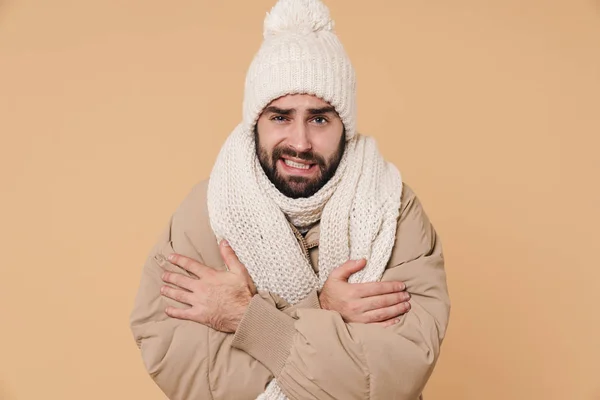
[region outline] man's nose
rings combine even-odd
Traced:
[[[298,152],[304,152],[310,150],[312,146],[309,140],[307,127],[304,121],[298,121],[294,124],[289,141],[289,146]]]

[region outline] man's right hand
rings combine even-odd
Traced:
[[[410,296],[406,291],[405,283],[399,281],[360,283],[352,284],[348,282],[349,277],[366,266],[366,259],[348,261],[332,271],[325,283],[319,295],[319,299],[322,308],[340,313],[345,322],[374,323],[384,326],[389,326],[400,321],[396,318],[410,310]]]

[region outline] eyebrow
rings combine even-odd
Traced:
[[[265,113],[270,113],[284,115],[288,116],[293,114],[297,111],[294,109],[284,109],[274,106],[269,106],[265,108]],[[325,106],[327,107],[307,109],[309,114],[313,115],[333,113],[337,113],[334,107],[330,106]]]
[[[330,106],[325,107],[312,109],[308,109],[309,114],[313,115],[320,114],[325,114],[332,113],[337,114],[334,107]]]
[[[283,109],[278,107],[272,106],[268,106],[270,107],[266,107],[264,112],[266,113],[270,113],[284,115],[289,115],[296,111],[293,109]]]

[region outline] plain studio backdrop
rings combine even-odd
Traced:
[[[406,182],[415,189],[443,240],[453,309],[448,333],[439,362],[425,391],[426,400],[600,399],[600,264],[599,259],[600,3],[589,0],[369,0],[328,0],[336,28],[357,70],[360,132],[375,136],[385,157],[399,167]],[[276,0],[229,1],[183,0],[172,2],[149,0],[0,0],[0,224],[0,398],[4,400],[70,399],[165,399],[146,373],[127,324],[145,256],[172,213],[196,182],[207,177],[222,143],[240,119],[244,75],[261,41],[263,16]]]

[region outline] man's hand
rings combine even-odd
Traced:
[[[230,333],[235,332],[256,289],[245,267],[239,260],[232,249],[224,239],[219,246],[221,254],[229,271],[218,271],[187,257],[175,254],[169,256],[169,261],[192,273],[196,277],[190,277],[176,272],[164,272],[162,280],[178,287],[176,289],[165,285],[161,289],[161,294],[180,303],[189,304],[191,308],[183,309],[168,307],[165,313],[171,317],[194,321],[220,331]]]
[[[397,317],[407,312],[410,308],[410,295],[405,291],[406,287],[404,283],[398,281],[363,283],[352,284],[348,282],[349,277],[366,266],[366,260],[362,259],[356,261],[352,260],[345,263],[332,271],[325,283],[319,296],[321,308],[339,312],[345,322],[376,323],[386,327],[398,322]]]

